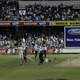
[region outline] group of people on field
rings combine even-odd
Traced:
[[[35,56],[34,57],[36,61],[38,57],[39,60],[39,64],[43,64],[44,60],[45,62],[47,48],[45,45],[39,46],[35,45],[34,50],[34,54]],[[19,52],[21,63],[21,64],[26,63],[27,63],[27,59],[29,59],[27,55],[28,55],[28,47],[25,47],[25,48],[21,46],[20,48],[19,46]]]

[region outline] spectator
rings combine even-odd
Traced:
[[[4,0],[0,2],[1,6],[0,4],[0,11],[1,17],[0,15],[0,20],[11,20],[15,21],[16,20],[20,20],[25,21],[23,20],[30,21],[52,21],[63,20],[61,21],[70,20],[80,20],[80,9],[74,9],[73,5],[69,5],[71,6],[67,5],[61,4],[57,6],[51,5],[53,6],[48,5],[36,4],[31,4],[33,5],[29,4],[25,6],[25,9],[20,9],[19,11],[19,6],[18,2],[14,0],[15,1],[8,1]]]

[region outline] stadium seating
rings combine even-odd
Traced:
[[[52,5],[53,6],[48,5],[36,4],[30,4],[26,5],[24,9],[19,9],[19,3],[18,2],[14,0],[15,1],[9,1],[3,0],[5,1],[0,1],[1,6],[0,4],[0,10],[1,14],[0,19],[2,21],[8,20],[9,21],[21,21],[19,20],[24,21],[65,21],[69,20],[73,21],[76,20],[80,20],[80,9],[74,9],[73,5],[69,5],[59,4],[58,6]]]
[[[39,45],[44,44],[49,48],[55,48],[53,47],[58,48],[60,48],[58,47],[63,48],[64,47],[63,34],[62,33],[58,34],[57,34],[53,35],[55,34],[49,35],[44,35],[39,32],[31,34],[33,33],[29,32],[29,31],[24,33],[25,36],[20,38],[19,37],[18,35],[18,41],[15,37],[17,36],[15,35],[13,35],[11,31],[9,34],[6,30],[6,34],[5,34],[3,29],[3,32],[0,32],[0,48],[8,48],[15,47],[19,46],[20,44],[23,45],[30,47],[28,48],[33,48],[36,44]],[[22,35],[21,33],[20,35]],[[18,45],[17,44],[18,42]]]

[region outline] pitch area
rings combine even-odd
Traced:
[[[50,62],[48,62],[41,65],[38,64],[38,60],[36,61],[35,62],[34,56],[30,56],[29,54],[28,58],[29,56],[28,63],[26,64],[20,65],[20,60],[18,56],[19,55],[0,55],[0,80],[80,80],[80,67],[78,66],[72,66],[72,64],[73,64],[72,61],[76,59],[78,59],[79,61],[80,55],[80,54],[57,54],[55,55],[48,55],[47,58],[52,61]],[[67,65],[71,65],[71,66],[60,66],[63,64],[65,63],[67,63],[65,64],[70,63]]]

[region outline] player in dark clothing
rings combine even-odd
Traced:
[[[35,60],[37,57],[38,51],[36,49],[35,52]]]
[[[27,63],[27,47],[26,47],[23,53],[23,57],[24,63]]]
[[[44,60],[44,56],[43,47],[40,46],[39,51],[39,63],[42,64],[43,64]]]
[[[46,46],[43,46],[43,52],[44,58],[46,58],[46,54],[47,48]]]
[[[43,51],[42,50],[39,54],[39,61],[40,59],[39,63],[42,64],[43,64],[44,60],[43,54],[44,55]]]
[[[36,43],[34,47],[35,53],[35,61],[38,55],[38,45]]]

